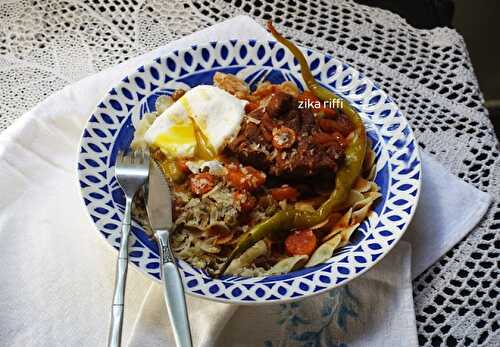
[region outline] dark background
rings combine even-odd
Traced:
[[[498,138],[500,138],[500,0],[480,0],[476,1],[470,0],[353,0],[358,3],[386,9],[396,13],[406,19],[408,23],[417,28],[428,29],[445,26],[456,29],[465,39],[475,72],[478,78],[480,87],[485,99],[485,104],[488,109]]]

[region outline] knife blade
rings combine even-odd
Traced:
[[[155,162],[151,166],[149,172],[149,177],[147,189],[147,199],[146,208],[150,224],[155,233],[160,253],[160,271],[164,289],[164,297],[167,305],[167,309],[173,329],[174,334],[174,338],[178,347],[192,347],[192,341],[183,285],[182,280],[170,243],[170,235],[173,227],[172,206],[172,196],[169,184],[161,169]]]
[[[169,184],[166,178],[156,162],[152,162],[150,169],[147,191],[147,199],[146,208],[150,224],[153,230],[167,230],[171,229],[173,225],[172,214],[172,197]]]

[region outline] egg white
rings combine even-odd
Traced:
[[[210,85],[200,85],[188,91],[178,100],[157,117],[144,136],[146,142],[161,149],[165,153],[173,157],[194,158],[197,144],[193,120],[202,132],[215,151],[219,153],[229,141],[237,135],[245,113],[244,109],[247,101],[241,100],[221,89]]]

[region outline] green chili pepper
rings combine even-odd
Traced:
[[[340,209],[348,198],[350,190],[361,172],[366,150],[367,139],[363,122],[357,112],[344,100],[317,83],[311,72],[304,56],[298,47],[278,33],[270,22],[268,22],[268,29],[277,40],[288,48],[299,62],[302,76],[308,88],[315,96],[324,101],[333,101],[335,105],[341,104],[340,108],[353,124],[355,128],[350,141],[345,151],[345,161],[336,174],[335,181],[335,188],[328,199],[315,211],[298,210],[290,208],[277,213],[267,220],[255,226],[249,231],[242,235],[236,246],[219,272],[223,274],[230,262],[256,243],[266,237],[274,238],[279,236],[282,232],[311,227],[324,221],[336,210]]]

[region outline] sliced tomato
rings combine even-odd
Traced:
[[[266,175],[265,173],[250,166],[245,166],[242,171],[244,172],[249,187],[251,191],[260,187],[265,183],[266,179]]]
[[[285,242],[285,246],[286,250],[289,255],[306,255],[310,256],[314,252],[317,247],[317,239],[314,233],[311,229],[302,229],[294,232],[286,238]]]
[[[334,133],[318,132],[313,134],[312,138],[312,142],[320,145],[329,143],[334,142],[341,142],[343,141],[343,137],[338,132]]]
[[[299,194],[298,190],[293,187],[287,185],[283,185],[283,186],[276,188],[271,189],[271,194],[274,199],[279,201],[284,200],[295,201],[297,198]]]
[[[252,211],[255,207],[257,203],[257,199],[253,196],[245,192],[237,191],[235,193],[235,200],[239,202],[241,209],[242,212],[248,212]]]
[[[215,180],[214,176],[206,172],[202,173],[200,173],[192,176],[190,179],[190,189],[193,193],[197,195],[201,195],[206,193],[210,191],[215,185]]]
[[[234,187],[238,190],[243,191],[250,191],[254,190],[258,188],[264,184],[266,179],[266,175],[262,172],[250,166],[248,166],[241,168],[236,167],[232,167],[228,168],[227,181]]]
[[[331,119],[323,118],[321,118],[318,123],[319,123],[320,128],[324,131],[329,133],[336,132],[338,131],[338,127],[335,121]]]
[[[228,168],[228,172],[226,177],[230,185],[239,190],[245,190],[246,185],[243,173],[238,169],[232,168]]]
[[[338,115],[337,110],[327,107],[324,107],[320,108],[319,112],[323,112],[323,114],[327,117],[334,117]]]
[[[325,118],[319,119],[319,124],[322,130],[329,133],[337,132],[343,135],[343,136],[347,136],[354,128],[352,124],[346,116],[340,115],[334,119]]]
[[[256,109],[260,106],[258,102],[250,101],[245,106],[245,111],[247,115]]]

